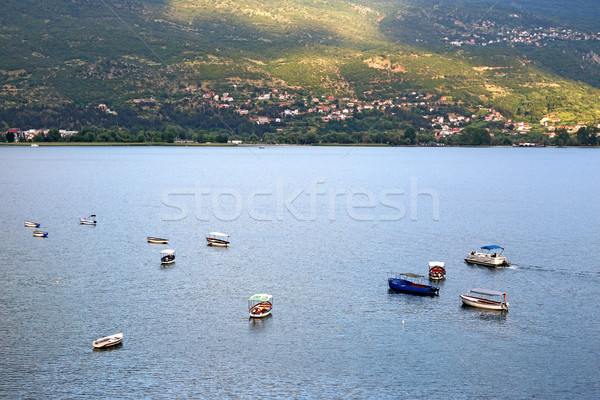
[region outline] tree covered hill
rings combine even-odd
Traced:
[[[202,97],[205,92],[234,93],[236,101],[253,102],[261,94],[273,89],[293,93],[297,100],[324,95],[374,101],[400,98],[411,92],[450,98],[457,107],[474,110],[480,107],[494,107],[509,116],[534,121],[549,115],[558,115],[565,121],[595,121],[600,115],[600,43],[586,24],[573,31],[579,16],[574,15],[561,23],[556,17],[557,1],[545,1],[549,15],[535,14],[536,0],[525,0],[501,6],[494,2],[451,1],[343,0],[66,0],[51,2],[37,0],[4,0],[0,5],[0,84],[0,120],[5,126],[42,124],[76,128],[91,124],[158,126],[172,122],[183,126],[198,124],[197,114],[214,114]],[[483,43],[508,37],[512,28],[516,37],[539,28],[544,34],[562,29],[576,32],[542,44],[501,41],[489,46]],[[594,2],[576,0],[595,11]],[[265,102],[264,113],[277,113]]]

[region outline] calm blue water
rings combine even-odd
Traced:
[[[0,148],[0,396],[4,398],[427,398],[487,399],[508,398],[600,398],[599,360],[600,214],[600,153],[598,149],[279,147],[256,148],[84,147],[42,147]],[[426,274],[431,260],[446,261],[448,274],[436,299],[387,292],[388,271]],[[502,314],[461,307],[458,295],[476,287],[508,291],[510,312]],[[484,244],[501,244],[513,266],[498,271],[464,264],[463,256]],[[265,320],[248,320],[246,299],[256,292],[274,294],[274,314]],[[175,265],[161,268],[159,252],[168,246],[146,244],[146,236],[168,237],[177,254]],[[93,339],[121,331],[125,333],[123,345],[110,351],[92,351]],[[214,230],[231,234],[232,247],[224,249],[205,247],[204,235]],[[38,239],[22,224],[25,219],[39,221],[50,238]],[[97,227],[80,226],[77,218],[97,213]]]

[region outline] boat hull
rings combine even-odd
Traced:
[[[80,224],[85,225],[96,225],[96,222],[94,221],[86,221],[80,220]]]
[[[508,303],[504,302],[499,302],[491,300],[478,298],[476,297],[465,295],[460,295],[463,304],[469,306],[489,310],[495,310],[499,311],[508,310]]]
[[[168,244],[168,239],[158,238],[151,237],[147,237],[147,241],[150,243],[161,244]]]
[[[428,296],[434,296],[439,295],[439,288],[433,286],[417,284],[406,280],[394,278],[389,278],[388,281],[389,288],[393,290],[409,294],[421,295]]]
[[[26,226],[24,227],[39,228],[40,226],[40,224],[38,223],[27,221],[25,221],[24,225]]]
[[[445,269],[444,269],[440,267],[434,267],[429,270],[429,279],[432,280],[436,281],[440,280],[445,279],[445,275],[446,273]]]
[[[34,231],[33,234],[34,237],[44,237],[44,238],[48,236],[48,232],[36,231]]]
[[[490,267],[506,267],[510,266],[510,262],[509,262],[503,257],[499,258],[495,258],[490,256],[486,257],[479,256],[469,256],[464,259],[466,263]]]
[[[208,241],[207,245],[209,246],[220,247],[229,247],[229,243],[224,242]]]
[[[272,308],[272,304],[265,302],[266,303],[261,303],[256,305],[249,310],[249,314],[251,318],[262,318],[267,316],[271,314]]]
[[[92,343],[94,348],[98,348],[98,349],[111,347],[119,344],[122,342],[123,334],[124,333],[120,333],[118,334],[112,335],[102,338],[96,340]]]

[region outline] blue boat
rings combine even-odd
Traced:
[[[439,287],[433,286],[412,282],[411,280],[426,278],[424,276],[411,273],[402,273],[398,274],[389,274],[392,275],[388,280],[389,288],[392,290],[410,294],[434,296],[439,294]]]

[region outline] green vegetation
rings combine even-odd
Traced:
[[[544,2],[545,15],[535,14],[538,0],[525,0],[521,10],[493,2],[433,1],[419,2],[380,0],[274,0],[267,3],[255,0],[122,0],[94,3],[82,0],[49,4],[40,0],[5,0],[0,7],[0,49],[0,124],[4,127],[78,129],[71,141],[118,143],[190,141],[211,142],[236,139],[277,143],[363,143],[414,144],[418,143],[483,144],[506,144],[515,137],[498,139],[503,133],[499,127],[490,142],[479,130],[490,126],[474,126],[459,138],[435,138],[429,119],[456,113],[467,116],[491,107],[510,119],[536,124],[544,117],[560,118],[563,125],[596,125],[600,116],[600,53],[598,41],[582,39],[576,29],[586,32],[591,29],[585,18],[557,19],[558,0]],[[454,40],[496,40],[518,30],[573,29],[554,41],[535,45],[506,42],[485,46],[448,44]],[[347,119],[323,118],[351,103],[380,104],[390,99],[397,108],[384,105],[358,112],[351,107]],[[598,16],[594,1],[576,0],[589,7],[588,17]],[[221,97],[227,92],[233,101],[204,97],[209,91]],[[571,143],[584,144],[583,136],[570,135]],[[258,95],[272,93],[272,99],[260,100]],[[331,111],[315,110],[318,105],[326,105]],[[261,125],[259,117],[271,120]],[[53,140],[46,135],[36,140]]]

